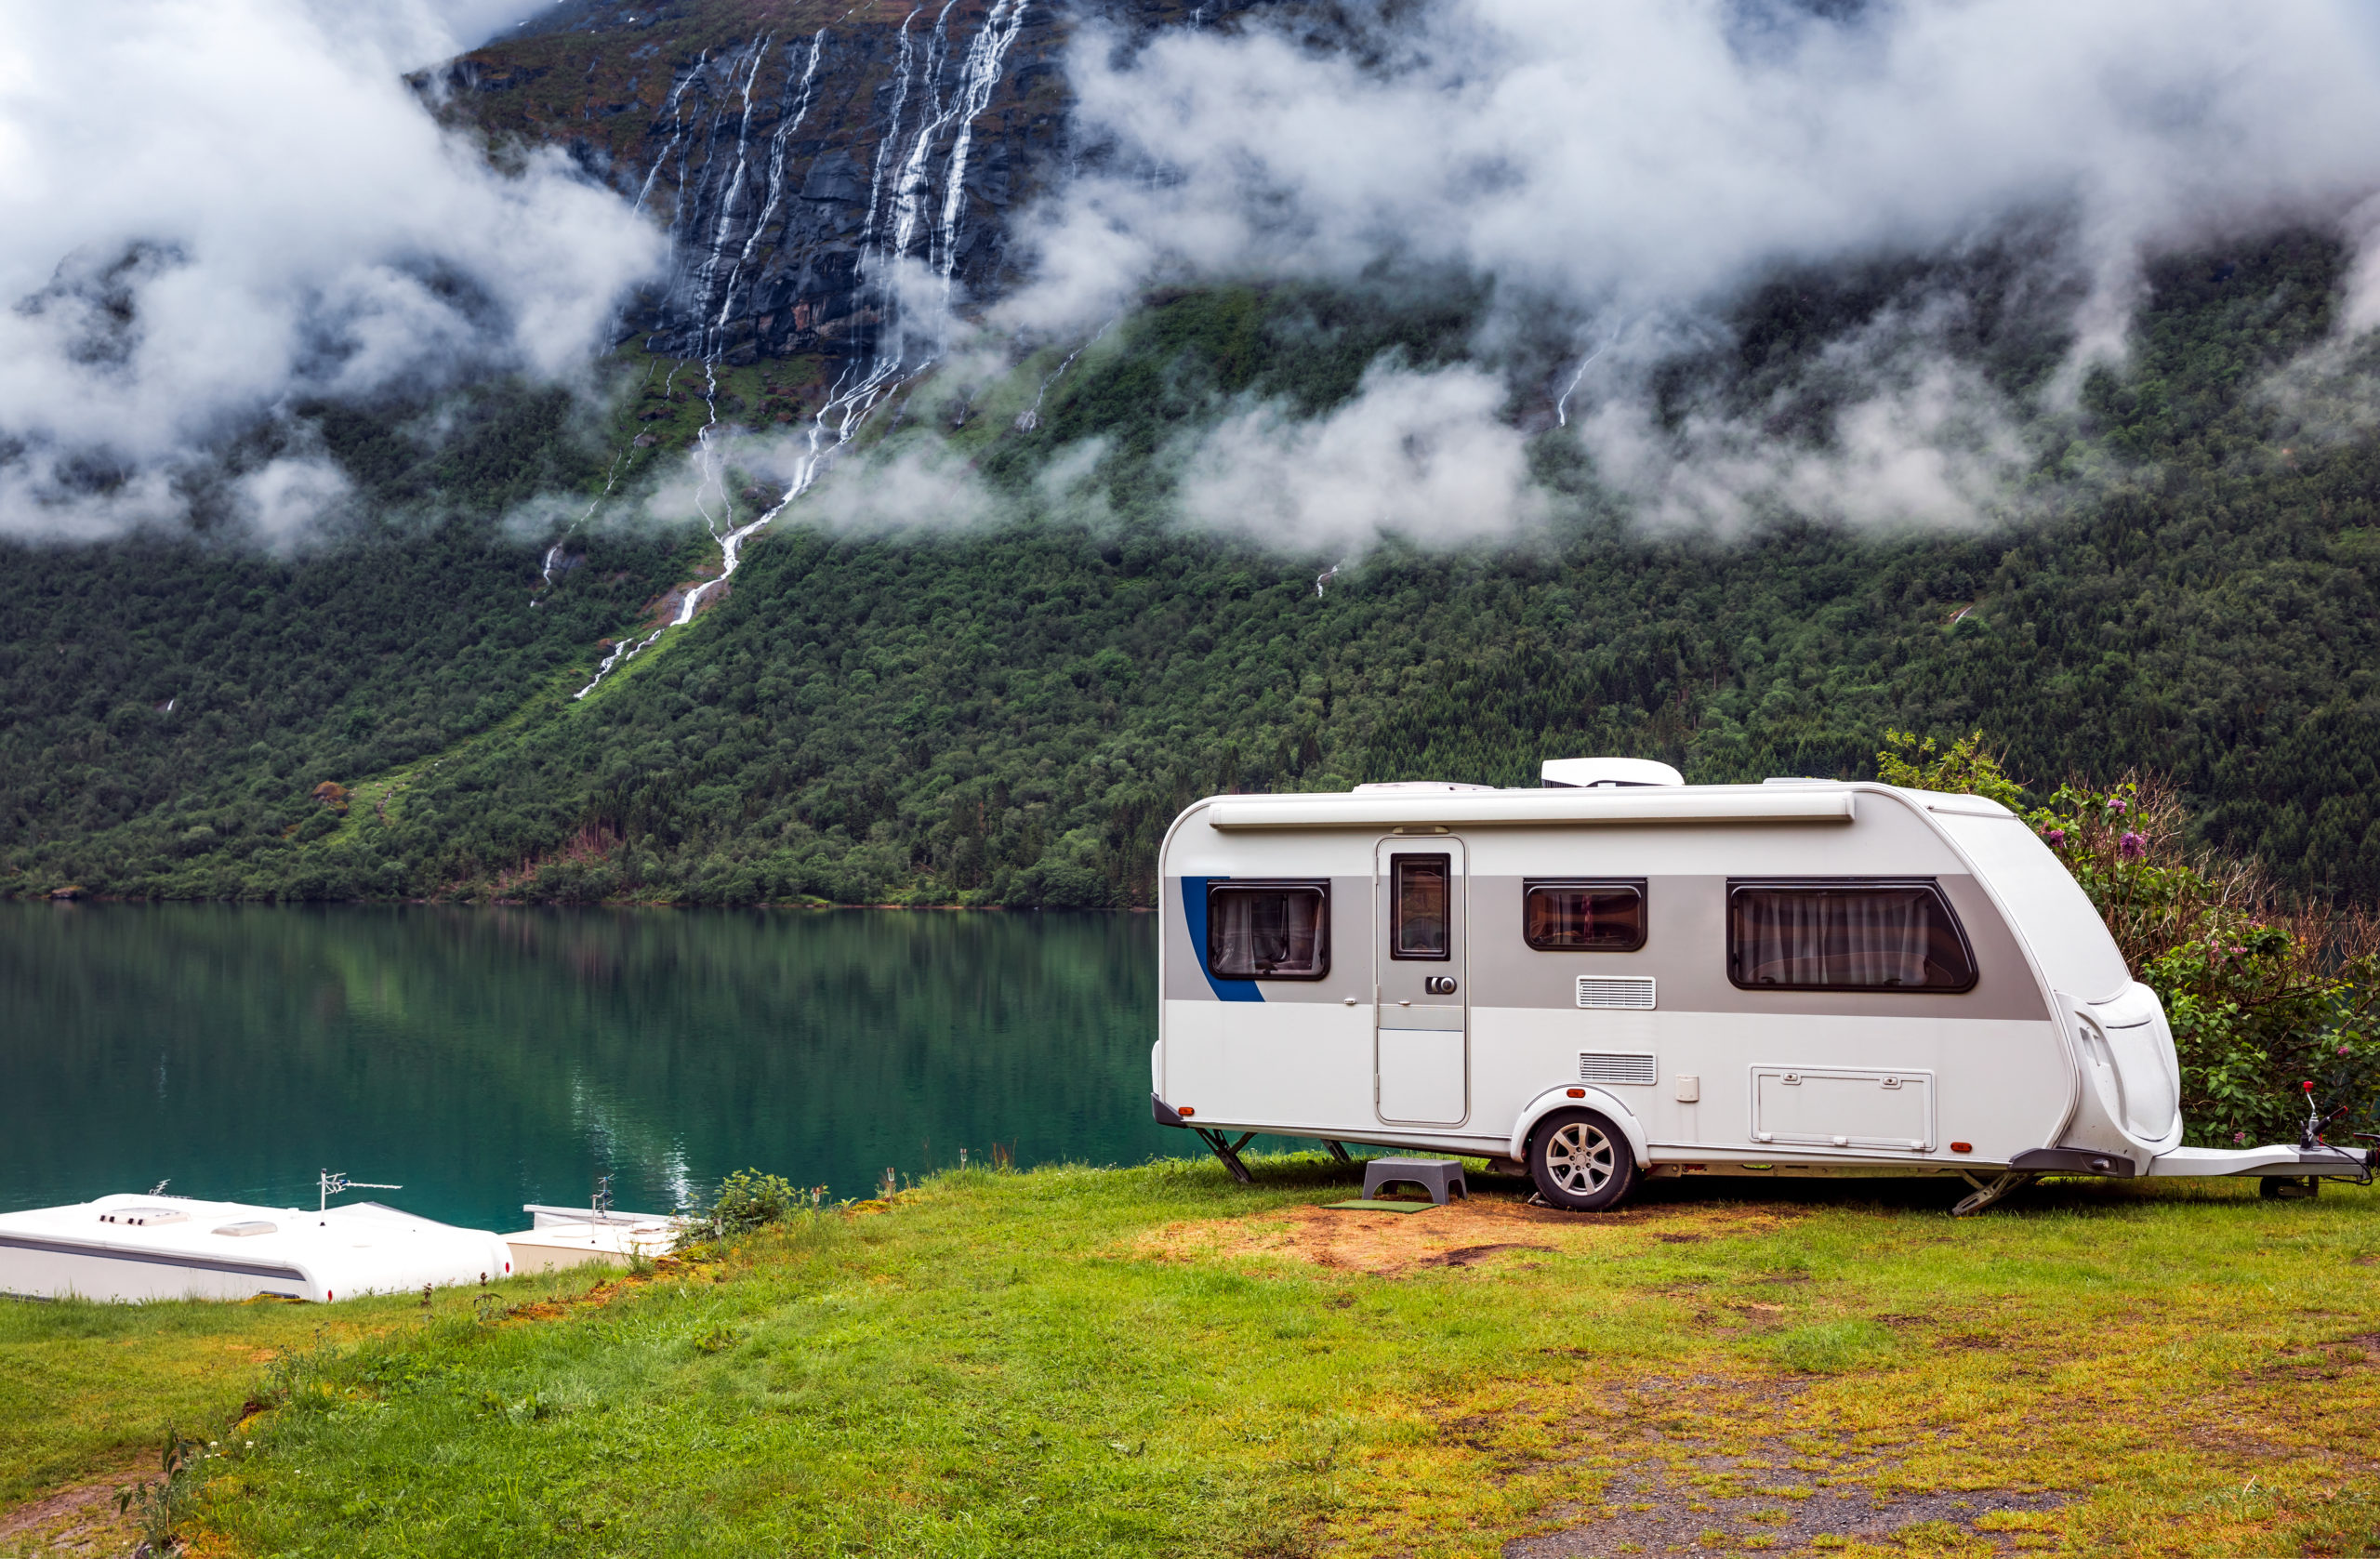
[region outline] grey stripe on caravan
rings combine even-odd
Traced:
[[[300,1282],[311,1281],[305,1273],[290,1267],[209,1258],[135,1251],[63,1240],[48,1240],[0,1234],[0,1247],[126,1262],[163,1265]]]
[[[2016,938],[1976,878],[1961,872],[1933,872],[1966,931],[1980,975],[1976,988],[1964,993],[1746,990],[1726,979],[1726,876],[1649,874],[1647,880],[1648,940],[1643,948],[1630,953],[1532,950],[1522,934],[1524,881],[1521,876],[1481,874],[1467,878],[1463,994],[1471,1006],[1577,1011],[1577,976],[1657,978],[1659,1010],[1745,1015],[1791,1013],[1937,1019],[2045,1021],[2050,1010]],[[1258,981],[1264,1002],[1281,1005],[1373,1001],[1376,932],[1370,878],[1332,877],[1332,974],[1321,982]],[[1166,879],[1164,999],[1214,1000],[1202,969],[1203,948],[1192,948],[1180,905],[1181,879]]]

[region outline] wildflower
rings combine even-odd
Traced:
[[[2108,810],[2118,814],[2125,813],[2127,809],[2127,803],[2121,798],[2110,797],[2107,802]]]
[[[2244,1130],[2235,1131],[2235,1143],[2244,1143],[2246,1140],[2247,1136]]]
[[[2119,855],[2124,859],[2138,859],[2146,856],[2145,840],[2138,833],[2127,831],[2121,836],[2119,842]]]
[[[2055,845],[2062,845],[2066,838],[2066,829],[2054,827],[2047,830],[2045,837],[2049,842]]]

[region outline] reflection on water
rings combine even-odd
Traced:
[[[858,1196],[890,1166],[910,1175],[1012,1143],[1018,1161],[1132,1162],[1197,1146],[1149,1120],[1146,1063],[1157,1011],[1154,918],[945,912],[712,912],[0,905],[0,1209],[70,1201],[170,1180],[173,1192],[287,1205],[310,1196],[320,1169],[405,1186],[380,1197],[423,1214],[483,1226],[515,1227],[522,1202],[584,1203],[598,1174],[612,1173],[619,1207],[661,1210],[747,1164]]]

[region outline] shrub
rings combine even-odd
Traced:
[[[796,1210],[814,1209],[823,1202],[826,1187],[798,1188],[783,1178],[748,1169],[733,1172],[723,1180],[710,1206],[688,1221],[677,1242],[680,1248],[730,1238],[784,1221]]]
[[[2291,905],[2263,871],[2190,843],[2187,806],[2169,784],[2135,775],[2107,789],[2069,781],[2038,806],[2028,805],[2023,787],[2005,774],[1977,731],[1941,750],[1933,739],[1887,730],[1878,773],[1889,785],[1984,795],[2016,810],[2054,850],[2101,913],[2135,977],[2158,994],[2172,1025],[2181,1074],[2181,1104],[2189,1142],[2228,1146],[2294,1140],[2304,1121],[2307,1081],[2322,1110],[2342,1112],[2331,1134],[2380,1130],[2380,1038],[2373,1034],[2373,1006],[2380,997],[2380,937],[2368,916],[2319,905]]]

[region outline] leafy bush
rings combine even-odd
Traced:
[[[816,1209],[824,1200],[826,1187],[800,1188],[781,1177],[748,1169],[731,1173],[723,1180],[709,1208],[688,1221],[678,1241],[680,1248],[730,1238],[784,1221],[796,1210]]]
[[[2380,998],[2380,934],[2366,915],[2322,906],[2290,905],[2264,872],[2190,844],[2188,810],[2170,784],[2136,776],[2105,789],[2070,782],[2034,807],[1976,732],[1942,749],[1933,739],[1889,730],[1876,765],[1889,785],[1984,795],[2016,810],[2054,850],[2101,913],[2135,977],[2157,993],[2172,1024],[2181,1074],[2181,1103],[2188,1141],[2211,1146],[2294,1141],[2305,1120],[2307,1082],[2323,1110],[2342,1112],[2333,1133],[2380,1130],[2380,1037],[2373,1033],[2373,1006]]]

